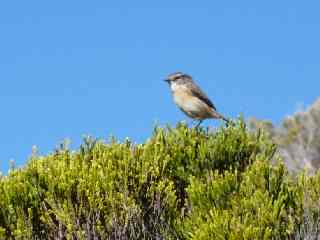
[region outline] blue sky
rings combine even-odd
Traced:
[[[253,116],[279,123],[283,117],[294,112],[300,104],[309,105],[318,97],[320,86],[320,1],[171,1],[167,0],[157,1],[74,1],[1,1],[0,6],[0,103],[1,115],[0,134],[0,171],[7,173],[10,158],[19,166],[25,164],[33,146],[37,144],[40,154],[50,153],[61,140],[68,137],[72,142],[72,147],[77,148],[84,134],[88,134],[104,139],[112,134],[121,139],[127,136],[136,141],[142,141],[149,136],[156,122],[174,124],[179,121],[188,119],[173,104],[168,87],[162,80],[171,72],[183,71],[192,75],[213,101],[220,112],[229,117],[235,117],[241,113],[246,117]],[[220,125],[215,121],[207,121],[205,125]]]

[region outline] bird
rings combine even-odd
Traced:
[[[164,80],[169,84],[172,94],[174,101],[179,108],[188,116],[193,119],[199,121],[197,127],[201,124],[203,120],[208,119],[221,119],[228,124],[229,120],[219,113],[213,103],[194,81],[190,75],[180,72],[176,72],[171,74]]]

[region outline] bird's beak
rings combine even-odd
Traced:
[[[170,79],[166,78],[168,79],[164,79],[165,82],[170,83]]]

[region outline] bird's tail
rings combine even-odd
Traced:
[[[224,117],[220,118],[226,122],[226,124],[228,124],[230,123],[230,120]]]
[[[216,112],[217,116],[217,118],[222,119],[224,122],[225,120],[225,122],[228,126],[230,122],[230,120],[226,118],[222,115],[220,113]]]
[[[222,116],[221,119],[225,121],[226,125],[229,126],[230,122],[230,120]]]

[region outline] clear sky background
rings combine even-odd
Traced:
[[[163,80],[170,72],[183,71],[192,75],[213,101],[220,112],[229,117],[235,117],[241,113],[246,117],[253,116],[279,123],[283,117],[293,113],[299,104],[310,105],[320,94],[320,1],[271,0],[267,1],[174,1],[170,0],[154,1],[83,1],[77,0],[31,1],[0,1],[0,109],[1,113],[0,136],[0,171],[7,173],[10,158],[14,159],[17,166],[24,165],[30,153],[32,145],[37,145],[41,154],[49,154],[62,139],[69,138],[72,142],[72,148],[77,149],[84,134],[106,139],[111,134],[121,139],[127,136],[139,143],[148,137],[156,123],[171,124],[188,119],[174,106],[168,87]],[[220,125],[218,121],[207,121],[205,125]]]

